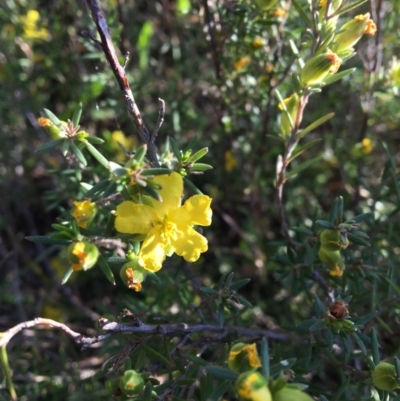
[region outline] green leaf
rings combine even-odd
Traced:
[[[190,0],[177,0],[177,5],[176,7],[179,14],[185,14],[189,13],[191,6]]]
[[[320,226],[327,229],[333,229],[334,227],[334,223],[333,225],[330,221],[322,220],[317,220],[315,223]]]
[[[316,163],[320,161],[322,157],[320,156],[318,156],[308,160],[297,166],[285,174],[285,180],[287,180],[292,177],[298,174],[302,171]]]
[[[148,356],[149,356],[154,359],[155,359],[164,364],[168,367],[172,364],[171,363],[168,359],[158,352],[146,344],[142,342],[141,346],[144,350]]]
[[[134,156],[134,160],[135,160],[138,162],[142,162],[145,156],[147,151],[147,146],[145,145],[143,145],[138,148],[137,148]]]
[[[87,162],[83,154],[79,148],[74,142],[75,141],[71,141],[70,146],[71,144],[71,150],[72,152],[77,158],[84,166],[87,166]]]
[[[230,370],[221,367],[215,366],[206,366],[206,369],[208,373],[215,377],[226,380],[234,381],[238,378],[239,374]]]
[[[97,137],[91,136],[89,136],[85,138],[86,140],[87,141],[93,144],[103,144],[105,141],[102,139]]]
[[[337,207],[338,199],[336,198],[333,203],[330,212],[329,219],[330,223],[334,224],[336,222],[337,216]]]
[[[338,197],[337,210],[337,219],[340,221],[344,220],[343,219],[344,207],[343,197],[341,196]]]
[[[251,280],[250,278],[246,278],[238,281],[234,283],[229,286],[229,290],[234,291],[235,291],[248,284]]]
[[[43,109],[43,111],[46,117],[54,124],[59,127],[62,127],[62,123],[61,122],[56,115],[51,112],[51,111],[47,109]]]
[[[75,110],[72,118],[73,126],[76,127],[79,125],[80,120],[82,112],[83,107],[81,102],[80,101]]]
[[[202,194],[204,193],[200,191],[201,190],[197,188],[189,178],[185,177],[184,178],[184,182],[191,190],[197,194],[203,195]]]
[[[97,262],[97,263],[111,284],[115,285],[115,279],[112,271],[109,266],[107,262],[101,254],[100,253]]]
[[[197,161],[203,157],[208,153],[208,148],[206,147],[201,149],[194,154],[188,159],[188,163],[193,163]]]
[[[313,28],[313,25],[311,20],[308,15],[303,9],[297,1],[298,0],[292,0],[292,3],[298,12],[299,12],[300,16],[305,22],[308,26],[309,28]]]
[[[88,150],[97,161],[104,167],[108,170],[109,170],[109,164],[107,159],[90,143],[85,139],[83,142]]]
[[[194,355],[188,354],[186,354],[183,356],[192,362],[196,365],[204,366],[208,366],[209,364],[207,361],[201,358]]]
[[[321,138],[318,138],[301,146],[296,146],[296,147],[292,154],[288,159],[288,163],[292,162],[295,158],[302,154],[303,152],[311,147],[317,143],[321,141]]]
[[[212,401],[218,401],[232,386],[232,385],[231,381],[225,381],[217,387],[217,389],[209,396],[209,400]]]
[[[84,196],[87,198],[89,198],[93,197],[96,193],[101,191],[105,189],[109,184],[109,180],[107,179],[101,181],[96,184],[90,189],[86,192]]]
[[[197,171],[201,172],[214,168],[211,165],[202,163],[195,163],[190,167],[190,171],[196,172]]]
[[[371,330],[371,343],[372,355],[373,361],[376,367],[379,364],[380,360],[379,351],[379,347],[377,337],[377,333],[374,327]]]
[[[358,333],[353,333],[351,334],[353,338],[362,352],[366,357],[368,354],[368,352],[363,341],[361,339],[357,334]]]
[[[35,151],[36,153],[41,152],[54,148],[61,147],[64,141],[66,141],[66,139],[62,138],[60,139],[59,139],[45,143],[39,146]]]
[[[341,7],[332,14],[331,17],[336,17],[348,12],[358,7],[362,4],[366,2],[368,0],[360,0],[343,7]]]
[[[268,341],[265,337],[262,339],[261,346],[261,354],[262,370],[264,377],[268,379],[270,375],[270,371],[269,354],[269,346]]]
[[[218,293],[215,289],[206,287],[201,287],[200,290],[201,291],[206,294],[211,295],[217,295]]]
[[[332,401],[338,401],[340,398],[342,394],[347,388],[349,384],[350,380],[350,378],[349,378],[343,382],[343,383],[332,397]]]
[[[347,232],[347,237],[350,242],[360,245],[365,246],[370,246],[369,242],[365,241],[365,240],[358,237],[354,235],[350,232],[348,234]]]
[[[326,86],[335,82],[354,72],[357,69],[355,68],[351,68],[337,73],[330,77],[325,79],[323,83],[323,86]]]
[[[352,219],[355,223],[359,223],[363,221],[368,219],[373,218],[374,214],[371,212],[367,212],[369,213],[364,213],[356,216],[353,218]]]
[[[28,236],[24,238],[26,239],[33,242],[45,244],[50,244],[67,245],[71,243],[71,241],[70,240],[54,239],[50,238],[47,236]]]
[[[218,314],[218,322],[220,327],[223,327],[225,322],[225,310],[224,303],[222,302],[219,303]]]
[[[64,275],[61,281],[62,286],[63,285],[67,282],[74,271],[70,266]]]
[[[173,171],[167,168],[148,168],[150,169],[146,169],[141,172],[141,175],[146,176],[153,176],[162,175],[170,175],[172,172]]]
[[[249,301],[244,298],[240,296],[237,295],[235,296],[238,301],[241,305],[243,305],[247,307],[252,307],[252,305]]]
[[[330,119],[334,116],[334,113],[329,113],[324,116],[318,119],[304,129],[300,130],[298,134],[296,136],[297,140],[299,140],[304,137],[304,136],[318,127]]]

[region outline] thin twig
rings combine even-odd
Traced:
[[[86,0],[87,3],[100,36],[102,49],[118,83],[121,91],[123,94],[129,115],[132,119],[142,140],[147,146],[148,157],[152,165],[158,167],[159,165],[153,137],[149,132],[144,122],[129,85],[124,68],[119,62],[116,53],[109,31],[106,19],[98,1],[96,0]]]
[[[165,103],[163,99],[159,98],[158,100],[159,104],[159,111],[157,124],[154,130],[151,139],[152,137],[152,141],[156,141],[155,140],[162,125],[164,121],[165,111]]]

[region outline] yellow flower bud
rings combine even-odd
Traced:
[[[375,23],[369,18],[370,14],[366,12],[366,14],[356,16],[354,19],[344,24],[340,29],[340,32],[336,36],[334,45],[332,46],[332,50],[337,53],[341,53],[352,48],[361,38],[365,34],[374,35],[377,29]]]
[[[71,268],[75,271],[83,270],[87,270],[93,267],[96,263],[99,255],[99,251],[96,245],[90,243],[85,241],[82,241],[71,244],[68,249],[68,257],[71,263]]]
[[[39,126],[40,126],[46,129],[50,136],[53,140],[59,139],[64,137],[64,130],[52,123],[50,119],[44,117],[40,117],[37,121]],[[66,127],[67,123],[63,121],[61,121],[61,124]]]
[[[238,378],[235,385],[240,399],[242,401],[272,401],[272,397],[265,378],[264,376],[257,372],[247,372],[241,374]]]
[[[373,385],[379,389],[387,391],[391,391],[400,387],[399,381],[397,377],[395,366],[391,364],[385,362],[381,362],[376,366],[372,375]]]
[[[283,100],[283,102],[291,118],[293,124],[295,124],[296,119],[300,101],[298,95],[295,93],[289,97]],[[284,111],[281,116],[281,131],[283,135],[285,135],[291,132],[293,127],[290,122],[287,114]],[[278,104],[279,109],[283,110],[282,104]]]
[[[122,267],[120,271],[120,276],[122,280],[129,288],[134,290],[139,293],[142,287],[142,283],[145,279],[148,273],[148,271],[143,268],[138,262],[137,258],[133,258],[135,259],[131,260]]]
[[[336,54],[329,50],[327,52],[319,55],[315,56],[306,62],[300,74],[300,80],[303,87],[307,87],[313,85],[321,83],[329,74],[335,74],[341,66],[342,60]]]
[[[124,376],[120,379],[120,383],[119,383],[122,393],[130,397],[139,395],[142,391],[144,387],[144,381],[141,375],[134,370],[128,370],[124,372]]]
[[[322,247],[326,251],[337,251],[343,249],[344,249],[348,246],[349,242],[347,238],[346,239],[346,244],[343,244],[340,238],[340,234],[338,230],[324,229],[320,235],[321,248]]]
[[[255,343],[252,344],[238,343],[231,348],[228,359],[228,367],[232,370],[236,372],[242,372],[256,369],[262,366],[260,361]]]
[[[330,271],[330,275],[335,276],[342,276],[343,272],[345,268],[345,265],[339,250],[335,251],[327,251],[321,246],[319,251],[318,256],[322,263],[323,263],[328,267]]]
[[[255,49],[263,48],[265,44],[264,43],[263,39],[259,37],[255,38],[251,43],[251,46]]]
[[[234,69],[238,71],[241,70],[245,69],[250,62],[250,57],[245,56],[245,57],[240,58],[239,60],[235,62],[234,67]]]
[[[285,386],[274,394],[273,399],[273,401],[313,401],[313,398],[299,389],[300,388],[289,386]]]
[[[74,206],[72,210],[71,209],[71,214],[75,219],[79,227],[86,228],[90,223],[96,215],[97,209],[95,204],[87,200],[82,201],[74,201]]]

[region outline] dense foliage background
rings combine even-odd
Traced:
[[[180,148],[197,148],[210,148],[204,162],[213,165],[213,170],[190,177],[195,186],[213,198],[213,223],[201,231],[209,240],[209,250],[192,266],[174,255],[158,274],[160,282],[147,280],[139,294],[125,287],[118,277],[113,287],[98,268],[76,274],[62,287],[60,281],[68,267],[65,251],[59,246],[28,242],[26,236],[47,234],[56,220],[69,218],[72,202],[85,194],[79,181],[101,174],[93,159],[90,168],[77,172],[72,161],[55,150],[35,154],[35,149],[50,139],[36,121],[44,107],[65,121],[70,118],[80,101],[84,104],[80,125],[92,135],[105,139],[101,150],[108,158],[122,163],[126,156],[118,142],[133,150],[140,143],[115,80],[98,45],[81,31],[97,33],[84,1],[6,1],[0,11],[0,170],[1,174],[0,321],[1,331],[37,316],[55,319],[88,336],[97,334],[96,323],[100,315],[115,320],[125,307],[146,323],[168,322],[195,323],[203,317],[209,323],[221,324],[221,299],[200,288],[212,288],[225,274],[234,273],[233,281],[250,278],[250,282],[237,292],[253,306],[244,306],[225,296],[224,325],[262,328],[279,334],[269,341],[270,364],[294,380],[308,386],[306,391],[318,400],[396,399],[396,394],[374,390],[370,378],[377,354],[372,337],[378,338],[380,358],[392,361],[397,354],[400,329],[400,250],[399,221],[400,189],[398,177],[400,111],[399,106],[400,64],[396,58],[400,45],[400,1],[370,1],[340,17],[345,22],[357,14],[369,12],[379,28],[375,36],[361,38],[356,56],[346,61],[345,69],[355,67],[356,71],[311,96],[305,111],[302,127],[333,111],[334,117],[306,136],[308,141],[321,139],[292,162],[292,169],[315,158],[314,163],[287,181],[282,200],[292,239],[303,246],[298,253],[291,251],[283,235],[276,193],[276,162],[286,147],[277,137],[280,131],[278,101],[273,89],[278,88],[283,97],[291,95],[291,74],[300,72],[294,49],[306,60],[310,51],[306,22],[290,1],[279,1],[265,12],[253,1],[153,1],[109,0],[102,2],[115,44],[121,54],[131,53],[126,70],[135,97],[149,128],[157,123],[159,97],[166,101],[166,118],[156,142],[161,154],[166,148],[167,137],[173,137]],[[25,330],[6,347],[16,390],[20,400],[57,400],[110,399],[122,370],[97,378],[103,363],[137,337],[117,336],[82,352],[63,332],[45,330]],[[184,346],[169,368],[138,347],[130,356],[132,366],[164,382],[168,372],[181,370],[197,381],[172,385],[174,399],[237,399],[233,387],[220,394],[215,392],[224,381],[183,355],[196,355],[209,363],[224,367],[230,345],[236,341],[261,342],[257,335],[246,338],[232,332],[224,336],[197,334]],[[327,219],[337,196],[343,196],[345,220],[370,211],[374,216],[360,223],[371,246],[352,244],[343,252],[347,267],[342,277],[332,277],[316,256],[318,244],[316,235],[323,230],[314,221]],[[325,318],[326,311],[335,299],[345,299],[353,322],[361,327],[356,334],[343,330],[336,334]],[[164,355],[162,335],[145,339],[148,345]],[[9,399],[5,381],[0,391],[1,399]],[[305,11],[309,10],[308,1],[298,1]],[[278,369],[281,360],[291,362]],[[106,224],[106,216],[98,224]]]

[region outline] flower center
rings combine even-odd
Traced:
[[[169,221],[166,217],[162,223],[161,231],[162,235],[164,241],[169,244],[173,241],[177,240],[178,235],[178,232],[176,224],[170,221]]]

